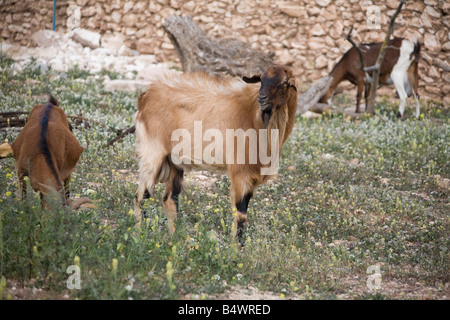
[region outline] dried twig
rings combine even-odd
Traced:
[[[133,126],[127,129],[122,133],[115,138],[109,141],[108,142],[107,146],[109,147],[110,146],[120,139],[121,139],[127,135],[135,132],[135,126]]]
[[[3,112],[5,113],[0,113],[0,128],[9,127],[23,127],[27,121],[28,116],[30,112]],[[76,116],[72,115],[67,115],[67,118],[72,119],[86,121],[90,123],[94,123],[99,125],[104,128],[107,128],[107,126],[101,122],[86,118],[80,115]],[[26,115],[27,117],[21,119],[18,117],[22,115]]]
[[[374,114],[375,101],[377,88],[378,88],[379,81],[380,67],[385,55],[386,49],[388,45],[389,41],[394,29],[396,16],[397,17],[406,1],[407,0],[401,0],[398,7],[394,13],[389,24],[388,30],[384,41],[381,47],[380,52],[376,61],[375,65],[376,67],[373,72],[371,88],[370,93],[368,99],[368,104],[366,107],[366,112],[369,113]]]
[[[346,40],[350,42],[357,51],[359,55],[360,61],[360,68],[364,73],[365,69],[365,64],[362,52],[359,46],[355,43],[351,37],[351,34],[353,30],[353,25],[345,38]]]
[[[107,128],[107,126],[102,123],[101,122],[90,119],[84,117],[79,115],[80,116],[67,115],[68,118],[77,120],[81,120],[94,123],[99,125],[104,128]]]
[[[28,119],[29,112],[5,112],[0,114],[0,129],[7,128],[17,127],[19,128],[23,127],[26,123]],[[120,139],[131,133],[135,133],[135,127],[133,126],[125,130],[118,130],[108,127],[104,124],[98,121],[87,118],[80,115],[74,116],[76,115],[67,115],[67,118],[74,120],[82,120],[80,121],[75,121],[74,125],[78,126],[84,121],[88,123],[94,123],[104,128],[110,129],[110,130],[120,134],[112,140],[108,141],[107,146],[110,146]],[[27,116],[24,118],[18,118],[23,115]]]

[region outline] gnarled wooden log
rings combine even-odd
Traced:
[[[330,86],[333,78],[329,75],[322,78],[317,81],[304,93],[299,95],[298,100],[297,114],[305,113],[306,111],[310,111],[317,112],[318,105],[316,106],[321,97],[327,92]]]
[[[274,64],[273,60],[274,52],[265,53],[251,49],[248,45],[240,41],[233,39],[209,39],[204,33],[189,16],[179,16],[173,15],[168,18],[163,26],[174,46],[181,62],[182,66],[184,72],[201,71],[215,75],[249,76],[266,71],[269,66]]]

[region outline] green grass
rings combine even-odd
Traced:
[[[157,186],[155,197],[144,203],[151,216],[137,229],[132,212],[138,162],[134,152],[135,135],[129,135],[108,149],[104,146],[117,130],[129,127],[136,109],[137,93],[105,92],[99,80],[89,80],[89,74],[76,68],[63,75],[50,71],[45,75],[31,65],[18,74],[12,72],[10,59],[1,54],[0,111],[30,111],[34,104],[47,101],[46,92],[50,89],[68,115],[79,115],[105,124],[87,123],[74,127],[74,134],[85,148],[71,182],[72,196],[93,198],[98,208],[73,212],[66,208],[41,211],[38,194],[29,193],[26,201],[20,202],[13,158],[0,159],[0,277],[26,287],[38,287],[56,294],[67,294],[73,299],[176,299],[192,295],[208,298],[238,286],[252,285],[286,298],[334,299],[345,293],[355,299],[384,299],[401,298],[400,293],[367,292],[367,267],[379,263],[384,283],[395,281],[418,287],[432,287],[442,291],[449,282],[449,189],[442,188],[438,182],[450,177],[449,163],[450,137],[448,111],[436,104],[429,103],[422,108],[423,120],[413,120],[412,109],[407,109],[407,120],[399,121],[395,118],[398,102],[380,98],[376,116],[350,122],[342,116],[325,116],[318,120],[297,119],[294,131],[283,149],[279,176],[270,183],[259,188],[250,203],[248,227],[245,232],[246,244],[241,250],[230,238],[232,216],[229,200],[229,180],[225,175],[206,173],[211,182],[201,186],[193,174],[186,175],[186,191],[180,195],[180,212],[175,235],[170,235],[161,202],[163,186]],[[81,267],[81,291],[66,288],[67,268],[76,263]],[[14,141],[19,129],[0,130],[0,139]],[[356,291],[347,282],[356,278],[361,291]],[[2,296],[7,297],[8,287]]]

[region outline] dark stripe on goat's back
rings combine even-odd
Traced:
[[[337,62],[329,73],[330,76],[335,70],[345,59],[349,54],[350,52],[353,48],[354,47],[350,48],[348,51],[347,50],[344,54],[338,62]]]
[[[49,120],[51,111],[54,105],[51,103],[47,103],[44,108],[44,113],[41,119],[41,134],[39,143],[39,147],[41,154],[43,154],[50,169],[55,178],[58,188],[62,188],[58,172],[56,171],[48,145],[47,137],[48,127]]]

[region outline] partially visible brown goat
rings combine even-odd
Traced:
[[[44,208],[45,204],[43,197],[53,189],[61,193],[62,200],[63,204],[68,204],[69,200],[69,184],[71,175],[75,168],[80,156],[84,149],[79,143],[69,128],[67,118],[64,112],[58,105],[58,102],[51,94],[48,103],[44,105],[36,105],[32,110],[26,124],[12,145],[13,155],[16,161],[16,168],[19,181],[19,186],[22,197],[26,194],[26,185],[23,177],[28,176],[33,190],[41,192],[42,205]]]
[[[148,90],[139,97],[137,114],[135,118],[136,130],[136,148],[139,159],[139,186],[136,193],[135,204],[135,215],[141,220],[140,207],[143,199],[151,197],[158,182],[165,182],[165,193],[163,202],[168,218],[170,231],[174,233],[178,207],[178,196],[181,190],[184,171],[195,168],[214,169],[228,172],[231,184],[231,203],[235,214],[234,231],[241,241],[243,227],[247,220],[247,211],[249,202],[257,187],[270,179],[276,172],[266,170],[274,164],[261,160],[261,153],[272,156],[277,166],[282,146],[292,132],[297,105],[297,82],[290,68],[282,66],[272,66],[265,72],[242,80],[235,78],[217,78],[200,73],[186,74],[168,73],[153,81]],[[185,145],[180,155],[178,148],[180,137]],[[244,147],[245,151],[239,156],[239,146]],[[195,135],[201,135],[199,143]],[[261,86],[247,83],[261,83]],[[216,146],[211,153],[211,145]]]
[[[420,107],[418,91],[418,65],[420,54],[420,44],[417,39],[413,42],[403,38],[395,38],[389,41],[386,51],[384,59],[381,64],[379,80],[379,85],[387,85],[394,84],[400,99],[400,105],[397,117],[403,117],[407,97],[414,95],[416,106],[416,117],[420,117]],[[353,47],[348,50],[334,67],[329,75],[332,76],[333,80],[328,91],[320,100],[321,103],[326,103],[330,104],[332,95],[337,87],[342,81],[347,80],[357,86],[356,107],[356,112],[360,113],[360,101],[364,90],[365,94],[365,101],[367,106],[373,71],[367,72],[362,71],[359,55],[356,49]],[[376,62],[382,43],[359,44],[364,59],[365,67],[373,66]]]

